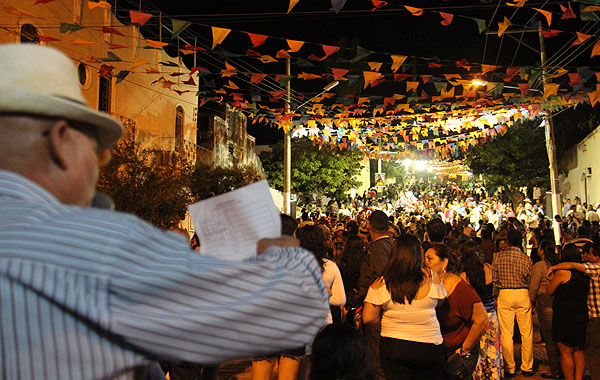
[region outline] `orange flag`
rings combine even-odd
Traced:
[[[226,69],[225,69],[221,71],[222,77],[226,77],[231,76],[237,74],[237,69],[233,66],[228,63],[229,62],[225,62]]]
[[[280,49],[276,54],[276,58],[291,58],[290,54],[283,49]]]
[[[419,83],[420,82],[416,82],[408,81],[406,83],[406,91],[417,91],[417,90]]]
[[[289,5],[287,12],[289,14],[291,10],[292,10],[299,1],[300,0],[290,0]]]
[[[303,46],[305,42],[304,41],[300,41],[287,39],[286,42],[287,40],[288,46],[291,48],[287,51],[290,52],[297,52]]]
[[[506,30],[512,24],[509,19],[505,16],[503,22],[500,23],[499,21],[498,26],[499,28],[498,33],[499,38]]]
[[[596,90],[593,92],[588,93],[589,100],[593,108],[600,98],[600,85],[597,84],[596,86]]]
[[[407,58],[407,56],[401,55],[391,55],[391,57],[393,61],[392,67],[391,67],[393,72],[396,72]]]
[[[489,72],[492,71],[496,70],[498,67],[499,66],[491,65],[482,64],[481,66],[482,68],[482,75],[484,75]]]
[[[580,44],[584,42],[592,36],[578,32],[576,32],[577,38],[578,39],[574,42],[573,42],[572,46],[575,46]]]
[[[261,55],[263,56],[259,57],[259,60],[264,63],[270,63],[277,62],[277,60],[272,57],[268,55]]]
[[[319,59],[319,61],[322,61],[329,57],[331,55],[340,50],[340,47],[334,46],[322,45],[322,47],[325,53],[325,56]]]
[[[168,43],[159,41],[157,41],[146,39],[146,43],[151,46],[158,49],[159,48],[163,47],[168,45]]]
[[[414,16],[421,16],[423,13],[423,9],[414,7],[406,6],[407,5],[403,6]]]
[[[386,5],[387,5],[387,3],[386,1],[378,0],[371,0],[374,6],[374,7],[371,11],[377,10],[378,9]]]
[[[308,73],[302,72],[302,73],[298,75],[298,77],[299,79],[308,80],[321,78],[321,76],[319,75]]]
[[[223,41],[230,32],[232,30],[230,29],[215,27],[211,27],[212,29],[213,40],[212,51],[219,44],[223,42]]]
[[[446,26],[450,25],[453,19],[453,14],[443,12],[439,12],[441,16],[443,19],[440,23],[445,26]]]
[[[593,12],[598,11],[600,10],[600,6],[596,6],[591,5],[587,6],[583,9],[582,8],[581,12]]]
[[[261,74],[253,73],[251,77],[250,83],[253,84],[257,84],[261,82],[266,76],[267,78],[267,74]]]
[[[549,27],[551,24],[552,18],[552,14],[551,12],[536,8],[532,8],[535,10],[541,13],[542,13],[546,19]]]
[[[515,1],[515,3],[507,3],[508,6],[517,7],[522,7],[526,4],[524,3],[528,0],[518,0],[520,1]]]
[[[151,14],[130,10],[130,17],[131,23],[137,24],[141,26],[143,26],[152,16]]]
[[[97,43],[93,41],[89,41],[79,38],[78,38],[71,44],[74,45],[82,46],[85,45],[94,45]]]
[[[88,1],[88,5],[89,9],[101,8],[106,9],[110,9],[111,7],[110,3],[109,3],[105,1],[96,2]]]
[[[331,69],[334,76],[334,80],[346,80],[348,79],[343,76],[349,72],[350,71],[346,69],[332,68]]]
[[[253,47],[257,47],[264,43],[268,36],[259,34],[247,33],[253,45]]]
[[[544,86],[544,94],[543,98],[546,99],[550,96],[555,95],[557,95],[557,92],[559,88],[559,84],[555,83],[545,83]]]
[[[365,89],[371,84],[378,79],[382,77],[383,77],[383,75],[377,72],[367,71],[363,71],[364,79],[364,89]]]
[[[598,40],[595,44],[592,50],[591,56],[589,57],[594,57],[596,55],[600,54],[600,40]]]
[[[368,64],[371,70],[379,72],[380,69],[382,65],[382,63],[376,62],[368,62]]]
[[[239,89],[239,87],[234,83],[230,80],[229,80],[227,85],[224,85],[224,87],[234,90]]]

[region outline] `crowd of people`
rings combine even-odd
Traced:
[[[165,379],[165,370],[172,378],[215,378],[219,363],[251,357],[253,380],[269,380],[277,360],[280,380],[498,379],[516,376],[513,342],[516,318],[521,342],[521,374],[533,376],[533,316],[537,315],[547,351],[550,370],[541,377],[582,380],[587,367],[592,380],[600,380],[600,243],[597,214],[592,206],[565,199],[563,215],[545,218],[540,202],[526,199],[514,209],[502,193],[490,195],[484,187],[417,183],[405,191],[388,193],[385,197],[370,194],[303,213],[299,221],[282,214],[282,237],[259,240],[255,257],[237,262],[194,252],[203,243],[172,231],[162,231],[132,215],[91,207],[100,168],[111,160],[111,147],[123,134],[123,125],[109,115],[90,108],[83,97],[72,60],[53,48],[28,44],[0,44],[0,210],[0,379]],[[559,231],[561,244],[556,244],[554,231]]]
[[[422,213],[403,207],[391,209],[386,206],[406,197],[402,194],[380,197],[369,195],[366,204],[361,197],[347,204],[359,205],[354,218],[334,210],[304,212],[300,218],[300,226],[317,225],[331,241],[330,257],[339,266],[347,300],[341,314],[352,323],[356,323],[355,310],[362,310],[361,332],[374,357],[377,378],[398,379],[468,378],[483,379],[511,378],[520,369],[522,376],[534,376],[533,342],[533,317],[537,317],[548,356],[549,372],[540,374],[545,378],[582,379],[586,366],[593,380],[600,378],[600,338],[597,334],[600,290],[600,242],[597,215],[577,199],[564,201],[565,220],[559,214],[554,220],[558,225],[560,244],[556,244],[552,220],[544,215],[539,201],[532,203],[527,199],[514,215],[511,207],[497,219],[489,217],[487,205],[501,205],[500,195],[487,196],[485,190],[460,190],[456,183],[421,192],[418,198],[409,190],[415,204],[428,210]],[[515,330],[521,343],[521,365],[516,367],[513,345]]]

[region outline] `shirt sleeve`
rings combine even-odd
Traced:
[[[341,306],[345,305],[346,301],[346,296],[343,282],[340,271],[337,265],[333,261],[329,261],[326,270],[330,270],[333,275],[333,282],[331,288],[331,294],[329,298],[329,304],[333,306]]]
[[[371,304],[379,306],[391,300],[391,296],[385,285],[384,285],[376,289],[372,287],[369,287],[367,294],[365,298],[365,302],[371,303]]]
[[[532,303],[534,303],[538,293],[540,285],[542,280],[545,275],[545,270],[542,274],[544,268],[536,263],[533,267],[531,275],[531,279],[529,285],[529,295]]]
[[[235,262],[197,254],[189,249],[185,241],[165,238],[164,232],[152,228],[152,235],[139,229],[151,229],[143,224],[127,232],[135,237],[119,244],[120,253],[110,257],[118,261],[109,267],[119,269],[111,271],[108,304],[110,316],[109,331],[127,343],[154,356],[206,364],[220,363],[238,358],[264,355],[304,345],[313,339],[327,316],[329,296],[323,285],[321,267],[310,252],[298,247],[288,248],[270,247],[261,255],[245,261]]]

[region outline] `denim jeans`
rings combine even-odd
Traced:
[[[537,296],[536,301],[536,306],[538,319],[542,336],[544,338],[549,367],[550,367],[550,372],[554,375],[561,375],[560,358],[558,348],[553,339],[552,332],[552,315],[553,313],[552,308],[553,296],[544,294],[542,294]]]

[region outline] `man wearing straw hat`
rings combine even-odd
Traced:
[[[57,50],[32,44],[0,46],[0,379],[135,379],[153,359],[211,364],[254,355],[268,355],[310,342],[325,320],[328,296],[322,285],[320,266],[309,252],[294,246],[295,239],[272,239],[259,242],[255,258],[242,262],[231,262],[199,255],[190,250],[186,239],[174,233],[161,231],[132,215],[88,207],[95,191],[99,168],[110,160],[110,147],[122,136],[123,126],[107,114],[91,109],[81,94],[73,61]]]

